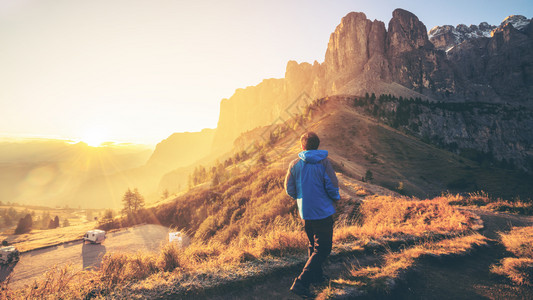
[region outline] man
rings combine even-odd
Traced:
[[[300,142],[303,151],[298,154],[299,158],[290,163],[285,181],[285,187],[287,194],[297,201],[300,216],[303,220],[305,229],[309,242],[308,253],[309,257],[301,273],[295,280],[290,290],[294,293],[301,296],[309,296],[309,284],[322,283],[325,279],[322,268],[323,263],[331,251],[333,231],[333,215],[335,211],[334,202],[340,199],[338,183],[335,173],[328,158],[328,150],[318,150],[320,140],[315,132],[307,132],[301,136]]]

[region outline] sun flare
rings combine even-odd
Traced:
[[[92,147],[98,147],[108,140],[106,129],[103,127],[93,127],[88,129],[87,129],[81,139],[83,142]]]

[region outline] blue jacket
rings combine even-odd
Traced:
[[[290,165],[285,180],[285,188],[288,195],[297,200],[300,217],[305,220],[316,220],[328,217],[335,213],[335,209],[333,201],[339,200],[340,198],[337,178],[329,160],[327,159],[328,151],[324,150],[307,150],[299,153],[299,159],[294,160]]]

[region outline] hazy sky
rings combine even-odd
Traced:
[[[40,136],[84,139],[88,138],[154,144],[176,132],[216,127],[220,99],[230,97],[235,89],[257,84],[264,78],[283,77],[287,60],[323,62],[329,36],[344,15],[351,11],[362,11],[370,18],[388,22],[394,9],[400,7],[415,13],[429,30],[436,25],[478,24],[483,21],[497,25],[509,14],[522,14],[529,18],[533,17],[533,0],[470,1],[458,0],[436,1],[308,1],[269,1],[89,0],[0,0],[0,136]]]

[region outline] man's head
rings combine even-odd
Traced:
[[[300,139],[302,148],[304,150],[317,150],[320,143],[320,140],[316,133],[312,132],[307,132],[302,135]]]

